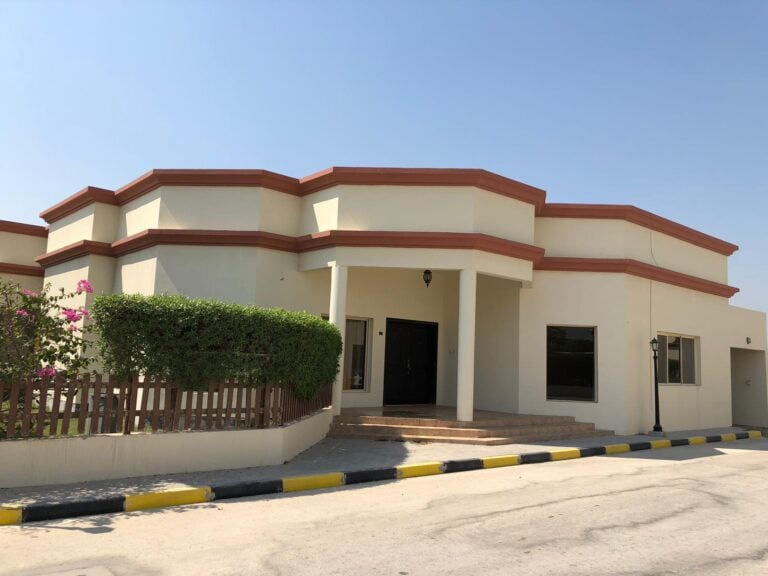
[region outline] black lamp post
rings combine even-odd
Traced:
[[[653,353],[654,373],[655,420],[655,423],[653,427],[653,431],[659,433],[663,432],[660,422],[659,393],[658,368],[658,355],[659,343],[655,337],[649,342]]]
[[[432,281],[432,271],[428,269],[427,269],[425,270],[424,270],[422,278],[427,288],[428,288],[430,284]]]

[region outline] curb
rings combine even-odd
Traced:
[[[682,446],[762,438],[761,432],[756,430],[744,432],[674,439],[662,439],[639,442],[611,444],[581,448],[567,448],[516,455],[501,455],[470,459],[439,461],[403,465],[386,468],[359,470],[246,482],[235,484],[217,485],[166,491],[131,494],[99,499],[49,504],[33,504],[11,507],[0,505],[0,526],[94,515],[144,510],[271,494],[306,491],[379,481],[394,480],[449,473],[567,460],[572,459]]]

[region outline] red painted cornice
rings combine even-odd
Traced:
[[[111,245],[115,256],[120,256],[158,245],[187,245],[210,246],[242,246],[261,247],[285,251],[297,252],[296,241],[295,237],[260,231],[185,230],[164,229],[149,229],[117,241]]]
[[[545,251],[539,247],[478,233],[441,232],[362,231],[333,230],[300,237],[298,239],[298,251],[303,252],[332,247],[383,247],[406,248],[463,249],[478,250],[532,261],[536,261],[543,257]]]
[[[39,266],[24,265],[11,263],[0,262],[0,273],[28,276],[43,277],[44,275],[44,269]]]
[[[41,213],[40,217],[50,224],[63,218],[86,206],[96,202],[114,205],[118,204],[113,192],[105,189],[90,186],[83,189],[59,203]]]
[[[47,253],[36,258],[36,262],[44,268],[47,268],[59,264],[84,256],[93,254],[95,255],[114,256],[110,243],[87,240],[83,240],[54,251]]]
[[[546,257],[542,248],[484,234],[448,232],[352,231],[333,230],[299,237],[257,231],[150,229],[109,244],[95,241],[81,241],[35,259],[44,269],[82,256],[93,254],[117,257],[158,245],[235,246],[259,247],[296,253],[300,253],[332,247],[364,247],[477,250],[531,261],[536,271],[593,272],[623,273],[729,298],[738,292],[737,288],[630,259]]]
[[[302,195],[307,195],[332,186],[344,184],[369,185],[434,186],[467,186],[479,188],[535,205],[539,209],[544,205],[546,194],[544,190],[480,169],[385,168],[347,167],[332,167],[301,179]]]
[[[265,170],[257,169],[250,170],[244,169],[154,169],[116,191],[115,195],[119,204],[125,204],[161,186],[220,186],[263,187],[295,195],[301,195],[298,179]]]
[[[593,272],[624,273],[681,287],[729,298],[738,292],[738,288],[655,266],[632,259],[573,258],[565,257],[545,257],[534,264],[534,269],[542,271]]]
[[[631,205],[587,204],[556,204],[547,203],[537,216],[542,217],[588,219],[618,219],[627,221],[727,256],[738,250],[738,246],[664,218]]]
[[[23,235],[33,236],[45,238],[48,236],[48,229],[42,226],[16,222],[0,220],[0,232],[5,232]]]
[[[443,186],[464,186],[475,187],[535,205],[537,217],[596,219],[621,219],[668,235],[727,256],[737,250],[738,246],[632,206],[599,204],[545,204],[546,191],[481,169],[385,168],[333,167],[300,179],[264,170],[203,170],[155,169],[114,192],[100,188],[88,187],[42,213],[41,217],[50,224],[93,202],[100,202],[115,205],[123,205],[162,186],[242,186],[263,187],[298,196],[305,196],[338,185]]]

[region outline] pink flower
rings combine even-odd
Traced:
[[[80,307],[78,310],[78,311],[81,316],[82,317],[86,318],[90,318],[90,312],[86,309],[84,307]]]
[[[23,317],[29,317],[30,315],[27,311],[23,309],[18,309],[20,310],[16,310],[15,314],[18,316]]]
[[[87,279],[83,279],[77,282],[77,294],[84,292],[89,293],[93,293],[93,286]]]
[[[69,308],[63,308],[61,314],[66,317],[66,320],[71,323],[79,321],[81,319],[81,315],[76,310]]]
[[[56,375],[57,371],[52,367],[51,366],[47,366],[37,371],[37,375],[40,377],[52,377]]]
[[[71,324],[68,326],[68,330],[71,332],[74,332],[78,330],[78,328],[75,324]]]
[[[38,293],[34,291],[27,289],[23,289],[22,291],[23,295],[27,296],[36,297],[38,296]]]

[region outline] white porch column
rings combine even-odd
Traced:
[[[477,272],[471,269],[464,269],[460,271],[459,288],[458,341],[457,390],[457,419],[461,421],[472,421],[474,408],[474,379],[476,300]]]
[[[340,368],[333,386],[332,401],[333,413],[338,416],[341,412],[342,392],[343,388],[344,342],[346,323],[346,309],[348,268],[345,266],[333,265],[331,269],[331,290],[330,295],[329,318],[330,322],[338,328],[341,334],[342,340],[342,355],[340,359]]]

